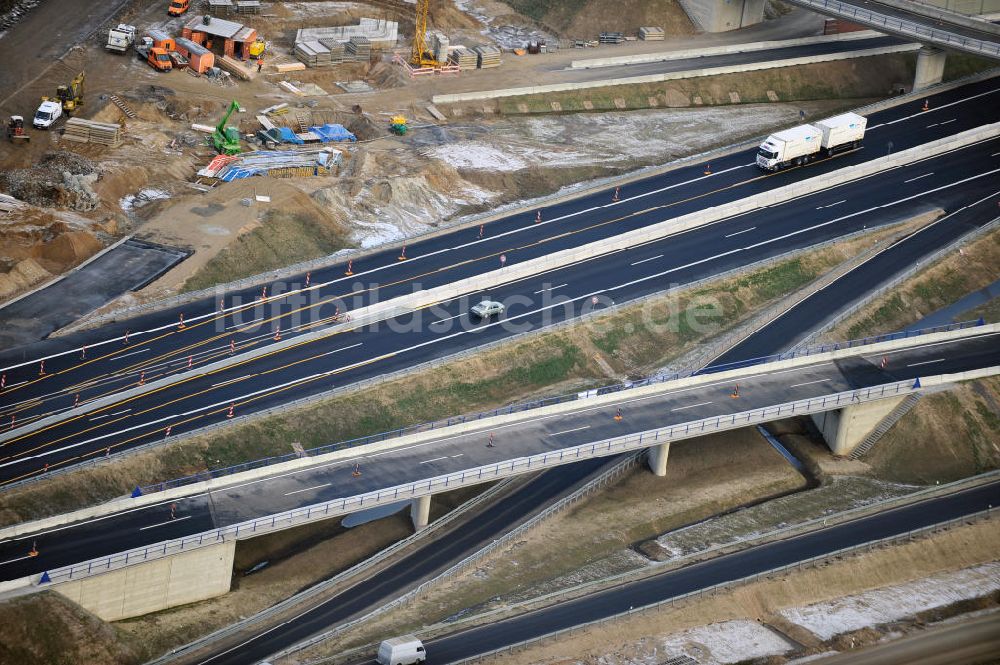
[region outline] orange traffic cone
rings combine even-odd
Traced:
[[[45,371],[45,361],[41,359],[39,367],[39,376],[44,376],[46,372]]]
[[[404,261],[407,259],[406,254],[406,245],[403,245],[401,251],[401,252],[398,258],[398,261]]]
[[[311,273],[312,272],[307,272],[305,280],[305,286],[307,287],[310,285]]]
[[[145,381],[145,373],[143,370],[140,375],[140,379],[139,380],[138,385],[144,385]]]
[[[616,203],[620,201],[620,187],[616,187],[611,201]]]
[[[487,447],[495,447],[493,442],[494,440],[494,433],[491,432],[489,435],[488,444],[487,442]]]
[[[226,417],[230,419],[234,417],[234,412],[235,404],[231,403]]]
[[[704,170],[704,174],[707,175],[711,175],[710,163],[707,163]]]
[[[619,407],[615,416],[614,415],[614,420],[617,422],[621,422],[623,419],[621,408]]]
[[[354,470],[352,472],[352,476],[356,478],[361,476],[360,465],[359,463],[356,463]]]
[[[347,268],[345,272],[345,276],[351,276],[354,274],[352,269],[353,261],[354,260],[349,260]]]
[[[184,314],[180,312],[179,319],[178,329],[181,330],[185,329],[186,326],[184,320]]]
[[[739,390],[739,386],[737,383],[734,388],[734,389],[730,395],[730,397],[735,399],[740,397]]]
[[[75,408],[79,405],[80,397],[79,393],[78,392],[75,396],[74,405],[73,403],[73,408]]]
[[[276,331],[273,337],[274,341],[279,341],[282,339],[280,325],[278,325],[276,329]]]
[[[30,557],[36,557],[40,554],[37,548],[37,541],[33,541],[32,548],[29,552],[28,555]]]
[[[928,111],[929,109],[929,100],[925,99],[924,103],[921,110],[924,111]]]

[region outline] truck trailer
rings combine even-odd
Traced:
[[[760,168],[770,171],[777,171],[790,166],[801,166],[821,155],[828,156],[860,146],[866,127],[866,118],[851,112],[817,122],[813,125],[802,125],[770,135],[760,146],[756,158],[756,163]]]

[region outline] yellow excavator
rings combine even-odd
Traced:
[[[70,114],[84,104],[84,85],[85,73],[81,72],[67,85],[61,85],[57,87],[55,98],[47,97],[42,97],[42,101],[56,101],[60,102],[65,113]]]

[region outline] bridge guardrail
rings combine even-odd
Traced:
[[[701,419],[690,422],[518,458],[348,497],[344,497],[299,508],[193,535],[94,559],[83,563],[53,569],[42,576],[38,583],[60,583],[99,574],[232,539],[247,538],[373,507],[451,490],[456,488],[600,456],[623,453],[709,433],[749,426],[780,418],[821,412],[899,395],[906,395],[921,389],[920,382],[906,380],[814,398],[793,401],[731,414]]]
[[[932,41],[964,50],[1000,58],[1000,44],[978,39],[964,37],[952,32],[926,27],[918,23],[888,16],[838,0],[795,0],[795,4],[812,7],[821,12],[831,12],[864,23],[895,31],[915,37],[919,41]]]

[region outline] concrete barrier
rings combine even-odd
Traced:
[[[952,11],[941,7],[937,7],[913,0],[877,0],[880,4],[903,10],[909,13],[933,19],[946,25],[949,23],[973,29],[982,32],[1000,36],[1000,25],[996,25],[984,20]]]
[[[851,181],[1000,135],[1000,123],[993,123],[870,161],[739,200],[669,219],[607,239],[564,250],[447,284],[353,310],[350,322],[300,335],[207,365],[194,373],[181,373],[82,404],[72,412],[75,417],[114,404],[119,404],[149,392],[298,345],[352,330],[487,288],[510,283],[531,276],[697,228],[749,210],[772,205]],[[64,414],[55,414],[0,435],[0,442],[19,437],[63,420]]]
[[[437,105],[518,96],[522,96],[574,91],[596,88],[651,83],[658,83],[667,81],[795,66],[817,63],[919,50],[921,44],[904,44],[893,46],[839,53],[826,54],[734,65],[713,67],[676,72],[592,81],[535,86],[439,95],[434,95],[431,101]]]
[[[736,44],[696,49],[686,49],[644,54],[575,60],[570,63],[570,69],[586,69],[649,63],[682,59],[687,59],[784,48],[841,41],[852,41],[884,36],[873,29],[853,32],[830,35],[822,35],[782,40],[775,40]]]

